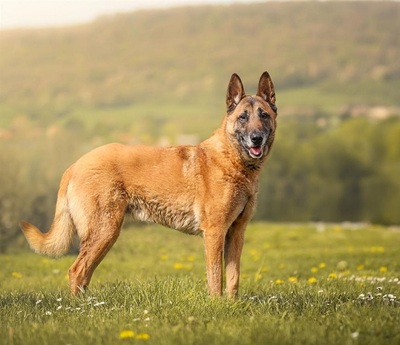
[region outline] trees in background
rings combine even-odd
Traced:
[[[281,126],[269,161],[261,179],[259,205],[256,215],[257,219],[266,219],[280,221],[366,221],[385,224],[400,224],[400,121],[394,118],[379,122],[372,122],[366,119],[350,119],[328,128],[320,128],[314,123],[293,122]]]

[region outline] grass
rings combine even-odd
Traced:
[[[242,262],[241,295],[236,301],[209,298],[206,293],[202,239],[150,226],[124,230],[116,245],[96,271],[89,292],[78,298],[71,297],[68,292],[66,273],[75,256],[53,260],[22,250],[0,256],[0,334],[3,344],[272,344],[398,344],[400,340],[398,321],[400,317],[400,253],[398,249],[400,232],[388,228],[368,226],[354,228],[346,225],[282,224],[254,223],[248,229]]]

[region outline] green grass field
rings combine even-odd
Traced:
[[[207,297],[202,239],[181,234],[155,226],[137,227],[123,231],[119,240],[94,274],[90,290],[83,296],[76,298],[69,296],[66,272],[76,256],[67,256],[57,260],[42,257],[28,251],[19,251],[0,256],[0,344],[13,344],[400,344],[400,268],[400,231],[382,227],[311,224],[306,225],[255,223],[248,227],[242,260],[241,295],[235,302],[226,298],[214,299]]]

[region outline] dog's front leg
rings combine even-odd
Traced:
[[[233,224],[226,235],[225,244],[224,256],[226,276],[226,290],[229,297],[234,298],[236,297],[239,289],[240,267],[240,260],[243,246],[244,242],[244,237],[245,227]]]
[[[240,262],[244,241],[244,234],[248,223],[251,218],[255,204],[255,200],[250,200],[247,204],[243,211],[231,226],[226,235],[224,250],[224,256],[226,276],[226,290],[229,297],[234,298],[237,296],[239,288],[240,268]]]
[[[208,287],[210,295],[215,296],[222,296],[222,259],[224,243],[224,233],[219,230],[210,231],[206,231],[204,236],[205,246],[206,263],[207,275]]]

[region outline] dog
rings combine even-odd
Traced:
[[[190,234],[204,236],[204,242],[208,288],[210,296],[221,296],[223,292],[223,262],[225,266],[227,296],[237,297],[239,287],[240,261],[244,240],[245,229],[253,214],[256,204],[260,171],[271,149],[275,136],[277,111],[274,85],[268,72],[264,72],[259,79],[257,95],[247,96],[240,78],[235,72],[229,81],[226,97],[227,112],[220,126],[211,137],[196,146],[174,146],[170,147],[130,146],[115,143],[102,146],[84,155],[65,171],[60,182],[54,219],[48,233],[42,233],[37,227],[24,221],[20,221],[21,228],[32,249],[41,254],[55,257],[67,254],[76,233],[80,241],[80,252],[69,270],[69,281],[71,292],[77,295],[88,287],[94,271],[118,238],[125,214],[130,212],[136,220],[152,222]]]

